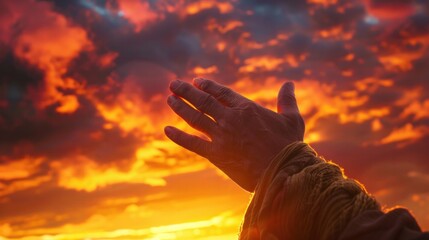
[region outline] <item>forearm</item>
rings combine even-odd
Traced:
[[[303,142],[295,142],[282,150],[273,160],[260,180],[251,203],[248,208],[242,228],[240,239],[314,239],[315,235],[319,239],[337,239],[350,220],[366,210],[380,210],[379,204],[369,195],[361,184],[344,176],[341,168],[337,165],[326,161],[322,158],[317,156],[316,152]]]

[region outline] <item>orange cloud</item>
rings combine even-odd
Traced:
[[[126,19],[135,25],[135,32],[139,32],[150,24],[163,19],[164,17],[163,13],[158,12],[151,8],[149,2],[145,1],[118,1],[120,11]]]
[[[94,161],[85,156],[75,156],[59,161],[52,162],[51,166],[58,175],[58,185],[65,188],[70,189],[82,190],[90,192],[102,187],[113,184],[122,183],[143,183],[152,186],[165,186],[166,183],[164,178],[175,174],[188,173],[198,171],[208,167],[208,163],[200,158],[187,152],[167,139],[162,140],[153,140],[147,144],[142,142],[142,146],[136,150],[135,159],[129,159],[132,163],[126,170],[122,170],[115,166],[101,166]],[[151,167],[155,165],[161,166],[159,168]]]
[[[69,23],[63,15],[53,12],[48,4],[38,2],[33,5],[40,4],[41,7],[34,17],[45,21],[39,24],[34,24],[19,35],[14,45],[14,52],[19,57],[38,67],[45,72],[45,85],[41,95],[41,101],[36,103],[41,109],[59,102],[57,110],[60,113],[73,113],[80,106],[76,95],[66,95],[59,89],[69,89],[73,90],[81,88],[76,80],[64,76],[71,61],[82,51],[91,49],[92,45],[85,30]],[[21,12],[23,18],[26,14],[33,14],[29,8],[27,12]]]
[[[243,60],[245,65],[239,68],[239,72],[243,73],[248,72],[253,72],[263,70],[269,71],[271,70],[275,70],[280,64],[284,63],[284,59],[268,56],[261,56],[257,57],[254,57]]]
[[[326,7],[327,6],[336,4],[339,1],[337,0],[309,0],[309,3],[318,4],[322,5]]]
[[[416,141],[425,136],[429,134],[429,127],[423,126],[414,127],[413,124],[409,123],[404,126],[399,128],[394,129],[391,133],[382,139],[380,140],[379,144],[383,144],[396,143],[396,142],[401,143],[397,146],[404,146],[411,143]]]
[[[407,53],[397,53],[399,54],[395,54],[384,56],[380,56],[379,59],[380,61],[384,66],[387,70],[397,72],[404,71],[408,71],[412,69],[413,68],[412,61],[419,58],[420,57],[422,53],[411,53],[413,54]]]
[[[204,75],[216,73],[218,72],[218,70],[217,66],[214,65],[206,68],[205,68],[198,66],[193,69],[193,73],[197,75]]]
[[[415,9],[411,1],[396,1],[391,3],[386,1],[381,3],[377,3],[377,1],[369,0],[365,0],[364,3],[365,3],[367,7],[367,11],[371,14],[378,17],[379,18],[387,20],[397,20],[404,19],[409,16],[414,12],[415,12]]]
[[[416,120],[424,119],[425,118],[429,118],[429,110],[428,112],[429,106],[429,100],[425,100],[421,102],[419,101],[414,101],[409,105],[407,105],[403,111],[400,116],[401,118],[405,118],[411,115],[413,115],[413,119]]]
[[[30,178],[25,179],[20,179],[10,182],[12,183],[6,184],[0,183],[0,197],[6,196],[10,194],[18,192],[24,190],[40,186],[42,184],[48,182],[52,179],[52,176],[48,174],[49,175],[38,176]]]
[[[218,24],[215,19],[212,19],[207,26],[207,29],[211,31],[217,31],[222,34],[224,34],[236,28],[245,25],[240,21],[236,20],[232,20],[227,22],[223,25]]]
[[[0,46],[0,62],[6,62],[0,85],[0,92],[6,92],[0,98],[0,108],[7,110],[0,117],[1,140],[0,179],[0,236],[18,239],[110,238],[185,239],[235,238],[249,196],[206,160],[177,146],[164,136],[163,126],[172,125],[196,135],[204,136],[190,127],[167,107],[168,80],[179,78],[189,80],[196,75],[213,76],[233,89],[275,112],[277,94],[283,82],[296,79],[296,94],[301,112],[306,120],[306,141],[320,148],[321,153],[334,154],[354,174],[366,176],[368,189],[372,189],[382,204],[403,204],[415,211],[419,221],[424,228],[429,226],[426,185],[428,180],[424,167],[424,142],[429,135],[427,124],[429,103],[424,78],[429,39],[419,18],[408,18],[406,22],[400,21],[415,13],[407,6],[401,14],[398,7],[366,5],[367,17],[372,17],[373,23],[366,22],[361,2],[344,3],[336,0],[309,0],[310,4],[289,8],[289,1],[275,5],[255,1],[241,6],[237,1],[122,1],[94,2],[91,9],[77,3],[58,4],[57,1],[1,1],[0,9],[6,9],[0,17]],[[33,83],[21,65],[21,60],[41,70],[44,82]],[[366,151],[368,160],[353,162],[360,151]],[[388,164],[379,159],[373,156],[381,156],[389,160]],[[411,148],[413,159],[404,156]],[[107,10],[105,15],[89,10]],[[414,163],[407,166],[400,158]],[[350,138],[342,138],[351,130]],[[331,144],[336,150],[329,152]]]
[[[19,159],[9,160],[4,157],[0,158],[5,164],[1,164],[0,167],[0,180],[9,180],[26,178],[30,176],[35,173],[38,169],[39,165],[45,160],[41,157],[35,158],[29,156]]]
[[[217,8],[222,13],[226,13],[231,12],[234,8],[232,4],[228,2],[222,2],[211,0],[206,0],[202,1],[198,1],[188,4],[185,11],[188,15],[192,15],[196,14],[201,11],[212,8]]]
[[[114,60],[118,57],[118,53],[116,52],[110,52],[101,56],[99,60],[99,64],[100,66],[106,68],[104,67],[109,67],[113,65]]]
[[[0,165],[0,181],[10,181],[9,183],[4,184],[0,182],[0,197],[4,196],[8,194],[38,186],[43,183],[48,181],[51,179],[51,175],[39,176],[31,176],[38,172],[40,165],[46,160],[42,157],[33,157],[27,156],[20,159],[7,159],[4,157],[0,158],[1,161],[6,163]]]

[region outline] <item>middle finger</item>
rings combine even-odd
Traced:
[[[199,110],[211,116],[215,119],[220,119],[223,115],[226,107],[216,100],[213,96],[198,89],[192,85],[186,82],[178,80],[174,80],[170,85],[170,90],[175,94],[187,100]]]
[[[179,98],[173,95],[168,97],[167,102],[174,112],[184,119],[190,126],[207,134],[211,136],[214,132],[216,130],[217,124],[213,121],[207,116],[203,113],[193,108]]]

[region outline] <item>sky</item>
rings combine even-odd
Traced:
[[[409,208],[423,229],[429,230],[429,16],[429,0],[200,0],[78,0],[72,1],[0,0],[0,239],[236,239],[251,194],[240,188],[206,160],[172,143],[163,133],[164,126],[170,125],[198,134],[167,107],[168,83],[175,79],[189,81],[198,76],[215,80],[274,111],[277,93],[284,81],[294,81],[300,110],[306,122],[305,140],[322,156],[341,165],[347,175],[360,181],[386,209],[401,206]]]

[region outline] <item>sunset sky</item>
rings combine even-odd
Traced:
[[[172,143],[163,133],[164,126],[172,125],[190,132],[195,132],[167,107],[168,83],[176,78],[189,81],[198,76],[213,79],[274,110],[278,90],[284,81],[294,81],[300,110],[306,122],[305,140],[323,156],[343,166],[347,175],[360,181],[387,208],[399,205],[410,209],[423,229],[429,230],[429,0],[202,0],[196,1],[174,0],[78,0],[72,1],[0,0],[0,239],[235,239],[251,195],[239,187],[206,160]]]

